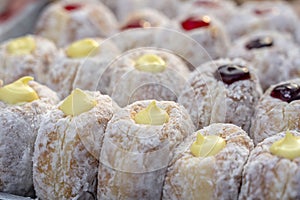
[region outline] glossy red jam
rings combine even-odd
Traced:
[[[300,86],[296,84],[290,83],[286,83],[288,84],[283,84],[275,87],[272,91],[270,95],[274,98],[276,98],[289,103],[295,100],[299,100],[300,98]]]
[[[228,65],[223,65],[219,67],[215,73],[215,78],[218,80],[222,81],[227,84],[231,84],[237,81],[245,80],[250,79],[250,74],[248,68],[246,67],[234,64],[226,64]]]
[[[13,14],[9,9],[8,11],[6,11],[0,14],[0,23],[3,22],[4,22],[10,18]]]
[[[144,20],[138,19],[137,20],[133,20],[128,23],[122,27],[121,26],[121,30],[131,29],[136,28],[141,28],[150,27],[150,23]],[[146,25],[148,26],[145,26]]]
[[[79,9],[83,6],[80,4],[68,4],[64,6],[64,8],[65,10],[71,12]]]
[[[206,27],[208,27],[210,24],[210,18],[207,16],[192,16],[181,22],[181,25],[184,30],[189,31],[195,29]]]

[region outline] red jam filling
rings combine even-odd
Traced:
[[[283,84],[275,87],[272,91],[270,95],[274,98],[276,98],[286,102],[289,103],[295,100],[299,100],[300,98],[300,86],[296,84],[290,83],[286,83],[288,84]]]
[[[268,8],[262,9],[257,8],[252,11],[257,15],[265,15],[270,13],[274,10],[272,8]]]
[[[193,16],[188,18],[182,22],[181,23],[182,28],[187,31],[193,30],[194,29],[208,27],[210,24],[210,18],[207,16]]]
[[[23,0],[21,4],[19,1],[9,1],[7,5],[6,6],[5,10],[1,13],[0,14],[0,23],[4,23],[9,20],[13,17],[17,15],[22,12],[23,9],[30,4],[33,3],[33,0]]]
[[[250,79],[250,74],[248,68],[246,67],[234,64],[226,64],[228,65],[223,65],[218,68],[215,73],[215,78],[218,80],[222,81],[227,84],[231,84],[237,81],[245,80]]]
[[[68,4],[64,6],[64,8],[65,10],[71,12],[79,9],[83,6],[80,4]]]
[[[0,23],[3,22],[4,22],[10,18],[13,14],[14,13],[9,10],[6,11],[0,14]]]
[[[133,20],[126,24],[125,26],[121,27],[121,31],[122,30],[137,28],[144,28],[149,27],[151,26],[149,22],[145,21],[146,20],[136,19],[138,20]]]

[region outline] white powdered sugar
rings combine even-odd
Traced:
[[[288,129],[293,130],[300,130],[299,117],[300,119],[300,101],[296,100],[289,103],[273,97],[270,95],[274,88],[280,85],[291,83],[292,84],[296,84],[300,85],[300,79],[295,79],[288,81],[279,83],[270,87],[261,98],[258,103],[256,109],[255,113],[252,119],[252,124],[251,128],[250,133],[251,138],[253,139],[255,144],[257,144],[262,141],[266,138],[276,134],[279,132],[284,131]]]
[[[31,53],[27,54],[18,55],[10,54],[7,49],[9,44],[13,39],[5,42],[0,46],[0,77],[5,83],[9,83],[14,81],[23,76],[33,76],[38,82],[45,83],[46,79],[46,75],[49,70],[49,66],[57,55],[57,49],[55,45],[51,41],[41,37],[32,35],[28,35],[24,37],[30,37],[34,40],[35,44],[35,49]]]
[[[143,8],[145,9],[138,10],[129,14],[125,19],[120,19],[124,21],[122,21],[120,28],[123,28],[132,23],[135,22],[135,23],[140,22],[144,22],[145,27],[168,27],[171,22],[164,14],[156,10],[149,8]]]
[[[207,15],[215,17],[222,22],[227,25],[228,22],[237,10],[235,3],[231,1],[213,0],[192,0],[190,1],[184,1],[182,5],[180,6],[179,7],[180,11],[179,13],[189,14],[193,13],[201,15]]]
[[[206,63],[197,68],[191,75],[187,84],[178,99],[178,102],[184,106],[189,112],[194,123],[199,129],[210,124],[220,122],[232,123],[242,127],[247,132],[249,131],[251,123],[251,119],[256,104],[261,94],[261,89],[256,74],[250,64],[240,59],[221,59]],[[228,64],[235,64],[247,67],[250,72],[250,79],[237,81],[228,85],[216,79],[215,74],[218,67]]]
[[[225,57],[230,44],[229,38],[222,23],[217,19],[212,16],[206,15],[202,15],[202,13],[198,13],[196,9],[194,11],[180,15],[176,19],[177,24],[178,22],[179,30],[183,32],[193,39],[203,48],[202,52],[198,52],[198,59],[202,61],[201,64],[210,60]],[[183,22],[191,17],[196,17],[194,16],[198,16],[200,20],[202,16],[204,18],[206,17],[208,22],[208,26],[201,27],[190,30],[185,30],[182,24]],[[197,67],[199,66],[194,66]]]
[[[194,127],[188,114],[183,107],[173,102],[163,101],[157,101],[157,106],[167,111],[170,120],[162,125],[148,125],[136,124],[133,119],[136,113],[147,106],[152,100],[138,101],[122,109],[116,113],[108,125],[100,158],[100,163],[98,177],[98,199],[161,199],[162,186],[168,161],[172,159],[174,148],[186,137],[194,131]]]
[[[99,154],[101,150],[102,142],[107,123],[118,108],[112,101],[110,97],[101,95],[99,92],[86,92],[97,101],[96,106],[89,111],[73,117],[69,116],[65,116],[63,112],[57,108],[48,113],[45,117],[41,125],[36,142],[33,160],[34,164],[33,166],[34,184],[37,196],[43,199],[47,198],[54,199],[75,199],[85,195],[89,192],[96,195],[96,188]]]
[[[58,103],[58,98],[55,92],[33,81],[28,83],[36,92],[40,99],[20,105],[10,105],[0,101],[0,180],[0,191],[6,192],[24,196],[32,196],[33,194],[32,160],[34,144],[40,124],[45,114],[52,109],[54,104]]]
[[[266,1],[260,2],[250,1],[241,5],[237,11],[233,15],[226,25],[228,31],[232,40],[257,30],[270,30],[277,31],[283,33],[288,33],[292,35],[296,32],[298,17],[292,8],[287,2],[281,1]]]
[[[65,50],[63,50],[61,56],[57,57],[53,63],[50,68],[47,81],[47,85],[53,89],[57,92],[60,98],[63,98],[69,95],[72,90],[76,88],[93,91],[99,87],[104,88],[101,92],[105,93],[109,78],[104,75],[105,70],[106,71],[109,64],[113,59],[119,55],[119,52],[117,48],[112,42],[99,38],[90,38],[99,43],[99,49],[93,51],[91,55],[81,58],[69,58],[66,54]]]
[[[234,57],[238,57],[249,61],[256,70],[263,89],[267,89],[271,85],[294,78],[299,77],[300,73],[299,66],[299,56],[300,52],[297,46],[295,46],[290,36],[291,35],[269,31],[257,31],[244,36],[237,40],[227,55],[232,58]],[[271,46],[260,48],[254,48],[250,50],[246,48],[246,45],[253,40],[267,38],[265,37],[270,37],[273,42]]]
[[[109,71],[110,73],[105,76],[110,76],[110,82],[108,88],[108,94],[122,107],[123,107],[135,101],[148,99],[165,100],[176,101],[184,85],[189,74],[189,69],[180,58],[168,52],[157,49],[137,49],[129,52],[122,57],[113,62],[109,67]],[[151,73],[153,72],[146,72],[136,69],[135,64],[136,60],[141,56],[146,54],[153,54],[162,58],[166,64],[166,68],[161,72]]]
[[[74,41],[88,37],[107,37],[117,32],[117,22],[112,12],[102,4],[100,2],[92,1],[88,1],[83,4],[79,1],[65,1],[53,3],[46,9],[40,18],[37,24],[36,30],[36,34],[43,36],[52,40],[60,47],[64,46]],[[63,7],[70,4],[75,4],[80,6],[77,10],[71,11],[67,11]]]
[[[202,199],[237,199],[242,177],[242,169],[248,158],[248,156],[253,148],[252,140],[248,137],[247,133],[237,126],[230,124],[213,124],[199,131],[199,132],[205,136],[210,135],[217,135],[221,137],[226,141],[226,146],[217,155],[208,157],[194,157],[190,151],[190,147],[196,139],[198,131],[189,136],[189,137],[175,149],[175,156],[168,168],[163,190],[163,199],[170,199],[174,200],[179,199],[189,199],[193,200]]]
[[[286,132],[282,132],[275,135],[264,140],[263,142],[259,143],[251,153],[247,163],[244,168],[243,175],[243,182],[240,193],[239,198],[241,200],[247,199],[251,200],[258,199],[299,199],[300,197],[299,183],[300,177],[300,157],[291,160],[284,158],[271,154],[269,149],[274,142],[284,137],[285,133]],[[291,131],[292,134],[296,136],[300,136],[300,133],[296,131]]]
[[[144,1],[136,0],[117,0],[113,1],[107,0],[102,0],[105,4],[110,6],[114,11],[116,15],[119,20],[122,20],[131,13],[146,8],[151,8],[159,11],[162,12],[171,18],[175,17],[178,13],[177,13],[179,9],[178,8],[180,4],[182,3],[177,0],[166,0],[162,1],[142,0]]]

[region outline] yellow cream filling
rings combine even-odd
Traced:
[[[213,156],[219,153],[226,145],[226,143],[224,139],[216,135],[203,136],[203,135],[199,133],[198,132],[196,141],[191,145],[190,150],[192,154],[196,157],[206,157]]]
[[[160,108],[156,105],[156,101],[152,101],[145,109],[143,109],[135,115],[134,119],[137,124],[154,125],[163,125],[163,124],[168,122],[169,121],[169,117],[168,113],[164,110]]]
[[[34,89],[29,86],[28,83],[28,82],[33,80],[33,77],[27,76],[25,76],[10,84],[0,88],[0,100],[6,103],[11,104],[20,104],[33,101],[39,99],[39,97]]]
[[[61,110],[67,115],[76,116],[88,111],[95,107],[97,103],[96,100],[89,95],[83,91],[79,89],[74,89],[71,94],[67,97],[65,99],[59,108]]]
[[[166,62],[160,57],[154,54],[144,54],[137,59],[135,63],[135,68],[141,71],[154,73],[158,73],[164,71],[166,67]]]
[[[16,55],[20,55],[31,54],[36,48],[36,43],[34,39],[30,36],[27,36],[23,37],[17,38],[9,42],[7,46],[7,50],[9,54]]]
[[[71,58],[83,58],[88,56],[92,56],[98,52],[99,48],[99,43],[96,41],[92,39],[87,38],[87,39],[80,40],[73,43],[69,46],[67,47],[66,51],[66,55]]]
[[[291,160],[295,158],[300,157],[300,137],[297,137],[292,134],[288,131],[287,130],[285,137],[273,143],[270,148],[270,152],[275,155],[289,159],[291,159]]]

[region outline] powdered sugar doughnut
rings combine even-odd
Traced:
[[[96,188],[98,164],[98,160],[101,148],[102,141],[107,123],[112,116],[116,108],[110,97],[102,95],[98,92],[91,92],[85,91],[82,95],[88,95],[94,103],[92,108],[74,116],[68,115],[62,110],[67,99],[61,102],[57,107],[47,114],[41,124],[36,142],[33,160],[34,164],[33,169],[34,183],[36,194],[40,199],[78,199],[82,198],[89,193],[95,198],[96,194]],[[83,93],[76,89],[68,98],[72,97],[75,102],[73,106],[79,109],[85,108],[84,103],[77,99]]]
[[[237,126],[230,124],[213,124],[188,137],[176,150],[176,155],[171,164],[169,165],[163,189],[163,199],[170,199],[174,200],[178,199],[189,199],[193,200],[202,199],[237,199],[238,197],[242,176],[242,170],[253,147],[253,144],[247,133]],[[205,137],[208,136],[220,136],[219,140],[224,140],[225,145],[217,154],[213,155],[196,157],[192,153],[190,149],[199,133]],[[218,147],[215,143],[212,148]],[[204,145],[201,149],[204,150]]]
[[[100,161],[98,177],[98,199],[160,199],[166,170],[169,161],[172,157],[174,148],[187,136],[194,131],[194,127],[186,110],[181,106],[173,102],[163,101],[156,101],[157,107],[153,109],[155,113],[157,109],[168,114],[168,121],[163,123],[154,125],[148,124],[146,125],[137,123],[136,116],[151,105],[153,105],[153,101],[138,101],[122,109],[116,113],[108,124],[100,157]],[[156,121],[162,119],[156,117]]]
[[[57,56],[57,49],[55,45],[51,41],[41,37],[30,35],[26,36],[9,40],[1,44],[0,49],[0,77],[4,82],[9,83],[14,81],[24,76],[32,76],[36,78],[36,80],[42,83],[45,83],[46,75],[49,69],[49,65],[53,62],[55,56]]]
[[[250,134],[251,138],[253,139],[255,144],[257,144],[262,141],[266,138],[288,129],[293,130],[300,130],[300,126],[299,122],[300,112],[300,79],[295,79],[286,82],[282,82],[272,86],[267,90],[258,102],[256,108],[255,113],[252,119],[252,124]]]
[[[212,0],[192,0],[190,1],[185,1],[183,5],[179,7],[180,11],[179,13],[186,13],[190,14],[192,11],[192,13],[196,13],[204,15],[211,15],[215,17],[219,20],[226,24],[231,18],[237,10],[238,9],[232,1]]]
[[[131,13],[141,9],[145,9],[149,8],[157,10],[167,16],[171,18],[175,17],[178,13],[178,9],[182,3],[177,0],[154,1],[148,0],[142,0],[144,1],[136,0],[118,0],[108,3],[107,0],[101,0],[107,3],[105,4],[110,4],[110,6],[115,12],[118,19],[121,20],[123,19]]]
[[[36,82],[32,81],[31,82],[25,83],[38,95],[38,99],[18,105],[11,104],[1,100],[6,97],[3,97],[3,88],[0,88],[0,157],[0,191],[25,196],[33,196],[32,160],[34,144],[40,124],[43,118],[43,115],[53,108],[53,105],[58,102],[58,98],[56,94],[46,87]],[[8,93],[5,94],[7,97]]]
[[[298,18],[296,14],[292,8],[287,2],[281,1],[250,1],[245,3],[240,6],[238,12],[235,12],[233,17],[231,19],[226,25],[227,29],[232,40],[257,30],[271,30],[278,31],[284,33],[288,33],[294,35],[297,27]]]
[[[110,77],[110,82],[108,88],[108,94],[122,107],[123,107],[135,101],[148,99],[165,100],[176,101],[178,96],[183,88],[183,86],[189,73],[189,69],[180,58],[168,52],[157,49],[136,49],[131,51],[130,51],[122,57],[116,60],[109,66],[107,74],[103,75]]]
[[[256,199],[299,199],[300,195],[300,189],[299,191],[300,183],[300,157],[292,159],[288,159],[280,156],[275,155],[270,152],[270,148],[274,142],[275,142],[285,137],[285,133],[282,132],[266,139],[262,142],[258,144],[250,154],[248,161],[244,168],[243,173],[243,181],[239,198],[240,200],[247,199],[253,200]],[[299,137],[300,133],[296,131],[290,131],[291,134]]]
[[[110,41],[99,38],[88,38],[81,40],[77,41],[63,49],[61,56],[56,58],[52,65],[50,67],[49,73],[47,81],[47,85],[59,93],[57,94],[62,98],[66,97],[74,88],[78,88],[92,91],[97,89],[98,84],[101,84],[102,88],[106,88],[108,84],[108,77],[104,77],[103,74],[106,68],[111,61],[118,55],[119,55],[119,51],[115,45]]]
[[[223,27],[222,23],[212,16],[204,14],[196,10],[181,15],[176,18],[179,28],[179,30],[183,32],[189,36],[201,45],[204,50],[208,53],[209,58],[207,58],[207,55],[199,52],[199,60],[202,60],[202,64],[203,63],[212,59],[216,59],[218,58],[225,57],[227,49],[229,48],[230,42],[224,27]]]
[[[124,30],[132,28],[139,28],[158,27],[171,27],[171,21],[163,14],[158,11],[154,10],[150,8],[146,8],[144,9],[138,10],[129,14],[121,24],[120,27],[121,30]]]
[[[64,46],[74,41],[88,37],[106,37],[110,36],[116,32],[117,28],[117,22],[114,16],[111,11],[99,2],[93,1],[86,1],[83,3],[80,1],[59,1],[49,5],[45,10],[39,20],[37,24],[36,30],[36,34],[43,36],[52,40],[59,46]]]
[[[148,28],[140,28],[130,29],[123,31],[116,35],[110,38],[117,46],[121,52],[125,52],[130,51],[134,49],[141,48],[152,48],[157,49],[157,48],[168,51],[184,59],[189,66],[190,69],[194,69],[203,63],[203,62],[211,59],[206,50],[196,41],[187,35],[182,32],[178,32],[178,28],[171,28],[171,29],[164,27],[150,27]],[[175,22],[170,24],[173,26],[178,27],[178,23]]]
[[[276,32],[264,31],[258,31],[245,36],[238,39],[230,50],[228,56],[231,57],[239,57],[244,59],[250,62],[257,71],[262,87],[265,90],[271,85],[294,78],[298,77],[300,73],[299,66],[300,61],[298,56],[300,52],[298,48],[289,36],[290,35],[280,34]]]
[[[191,75],[183,91],[177,101],[184,106],[188,110],[195,125],[199,128],[206,126],[212,123],[221,122],[232,123],[242,127],[247,132],[249,131],[251,123],[250,122],[256,104],[262,92],[258,80],[257,76],[250,64],[240,59],[221,59],[205,63],[197,68]]]

